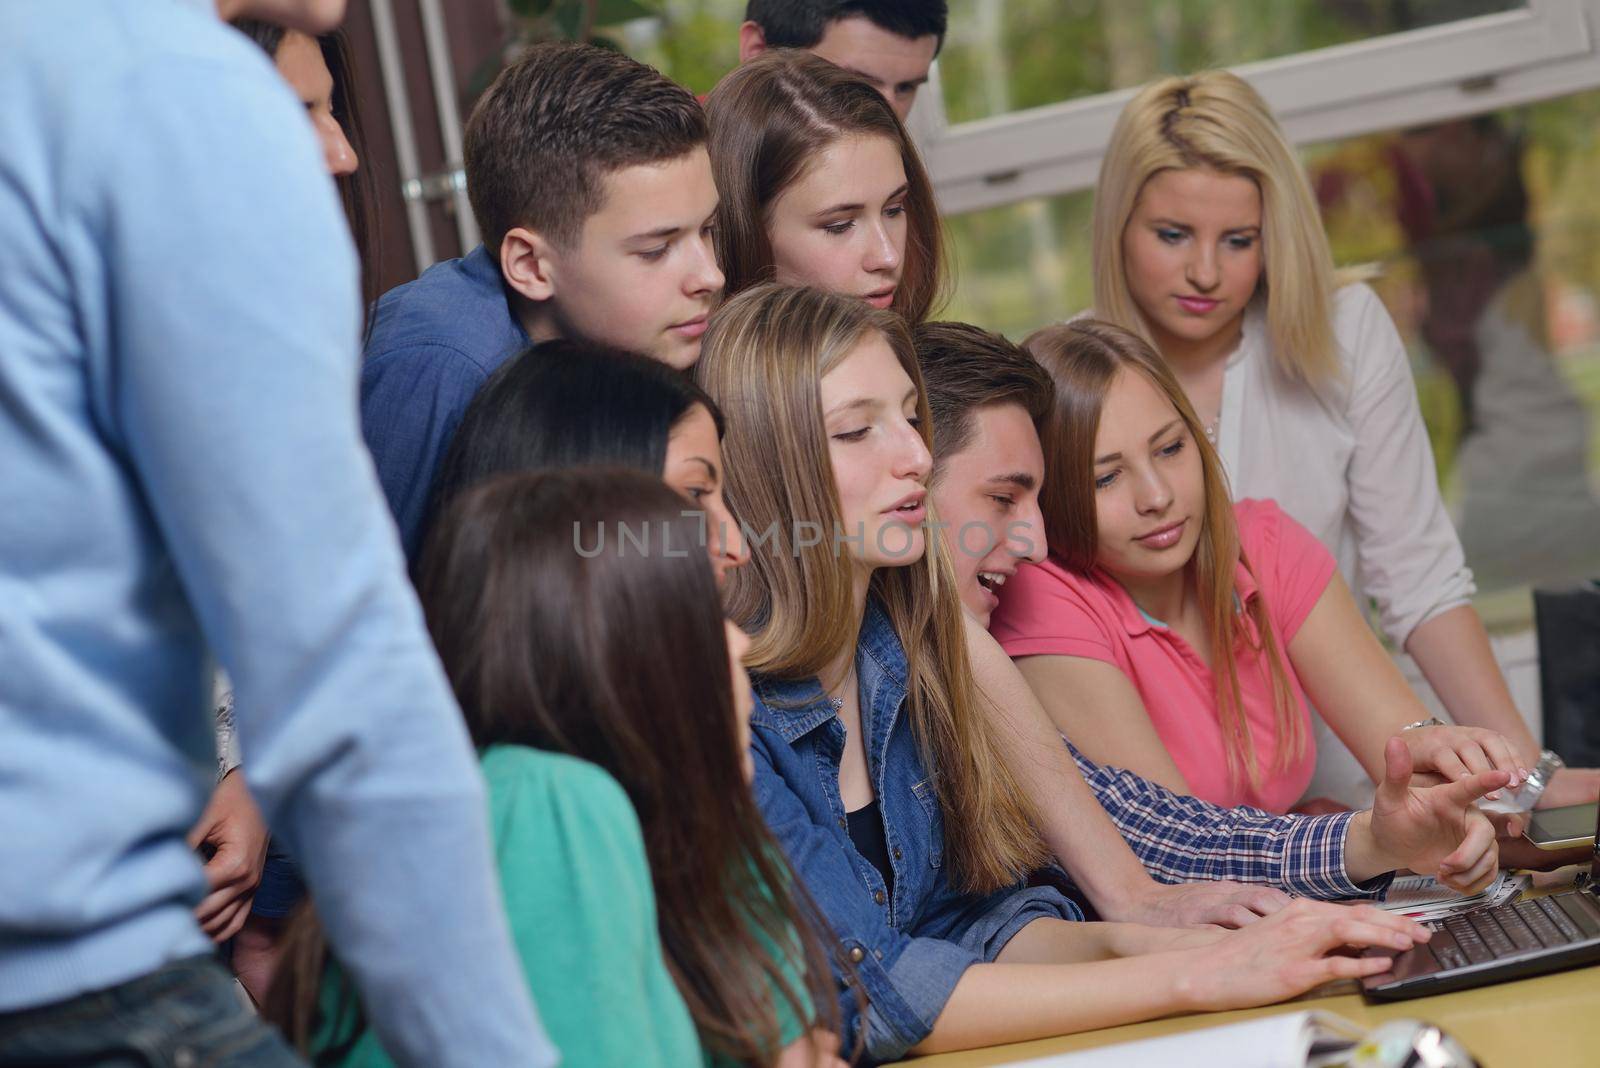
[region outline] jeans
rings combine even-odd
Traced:
[[[304,1068],[304,1064],[277,1033],[241,1003],[228,973],[210,956],[179,961],[120,985],[51,1004],[0,1015],[0,1066],[72,1066],[76,1068],[207,1068],[225,1066],[244,1068]]]

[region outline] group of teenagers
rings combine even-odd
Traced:
[[[75,848],[148,810],[160,747],[199,748],[191,712],[213,648],[237,695],[223,732],[240,736],[208,813],[232,790],[265,815],[276,841],[248,923],[259,858],[211,878],[198,912],[205,934],[236,941],[235,966],[279,1035],[230,1016],[237,1063],[677,1065],[868,1063],[1290,998],[1331,980],[1376,974],[1429,930],[1369,905],[1402,869],[1475,891],[1511,858],[1520,805],[1595,799],[1600,775],[1542,752],[1514,707],[1470,600],[1472,579],[1443,505],[1402,342],[1373,291],[1336,271],[1307,179],[1264,101],[1240,78],[1218,71],[1152,83],[1127,103],[1107,146],[1093,213],[1095,308],[1014,342],[975,325],[937,320],[950,273],[932,184],[902,121],[945,36],[943,2],[751,0],[738,65],[702,101],[643,63],[586,44],[538,44],[511,61],[465,124],[466,185],[483,245],[383,295],[356,324],[358,272],[324,175],[285,211],[268,178],[240,173],[227,200],[262,208],[221,235],[165,217],[159,237],[105,211],[98,281],[133,274],[76,312],[88,328],[81,391],[38,389],[85,418],[106,458],[61,446],[80,482],[51,492],[64,510],[119,486],[140,581],[118,595],[158,637],[129,641],[113,611],[40,639],[94,644],[95,680],[128,671],[128,704],[171,701],[147,729],[125,708],[100,732],[147,772],[109,790]],[[35,1063],[103,987],[123,1014],[158,995],[105,967],[140,940],[105,934],[135,911],[64,860],[0,874],[0,936],[0,987],[53,994],[0,1005],[0,1063]],[[300,33],[240,24],[298,90],[359,235],[345,65],[326,0],[265,0],[218,9],[292,23]],[[190,315],[240,256],[271,287],[230,325],[278,345],[196,355]],[[1322,723],[1369,777],[1366,808],[1308,798]],[[213,14],[173,2],[184,45],[160,70],[245,65]],[[254,240],[176,271],[199,294],[162,292],[143,242],[227,242]],[[163,54],[128,3],[100,0],[122,23],[102,32],[112,74]],[[1433,685],[1456,724],[1430,716],[1368,625],[1363,600]],[[315,159],[313,140],[285,129],[235,152],[274,172]],[[51,529],[25,544],[39,568],[81,552],[102,584],[114,554]],[[0,768],[25,782],[69,721],[51,709]],[[145,825],[99,878],[147,879],[161,860]],[[43,402],[15,409],[45,486],[55,413]],[[140,904],[194,901],[193,859]],[[168,932],[165,959],[216,970],[192,939]],[[170,830],[195,794],[178,781],[151,819]],[[59,14],[28,12],[41,38],[81,33]],[[0,370],[0,398],[28,398],[29,380]],[[175,645],[155,671],[125,657]],[[147,103],[166,73],[128,80]],[[203,125],[231,94],[194,103]]]

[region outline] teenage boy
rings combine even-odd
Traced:
[[[435,470],[470,400],[492,371],[530,342],[578,336],[654,357],[680,369],[698,360],[702,333],[723,286],[711,239],[718,198],[707,153],[705,114],[690,93],[647,66],[605,48],[560,43],[533,46],[495,80],[468,120],[463,141],[468,192],[484,243],[462,258],[441,263],[379,300],[360,378],[363,428],[409,558],[418,552]]]
[[[1227,879],[1273,885],[1309,897],[1341,897],[1373,894],[1388,886],[1387,873],[1402,867],[1431,873],[1447,862],[1453,884],[1480,886],[1495,873],[1497,857],[1493,827],[1471,802],[1506,779],[1501,772],[1431,788],[1410,788],[1411,766],[1404,746],[1391,741],[1386,776],[1370,811],[1322,816],[1279,816],[1246,807],[1227,809],[1171,792],[1126,771],[1097,765],[1068,746],[1050,745],[1057,757],[1031,769],[1055,804],[1096,809],[1082,800],[1084,780],[1103,810],[1078,813],[1079,834],[1098,843],[1092,852],[1070,842],[1062,858],[1102,912],[1101,893],[1089,892],[1089,880],[1104,883],[1103,869],[1143,868],[1163,881]],[[1045,545],[1038,500],[1046,472],[1037,427],[1050,411],[1053,389],[1047,374],[1028,356],[1004,338],[963,323],[927,323],[913,331],[932,416],[934,443],[930,489],[953,563],[963,605],[985,627],[996,603],[994,593],[1022,562],[1043,560]],[[1010,708],[1026,702],[1043,718],[1021,677],[992,642],[974,642],[974,671],[989,690],[999,685]],[[1139,892],[1138,877],[1122,875]]]
[[[348,399],[354,394],[359,313],[354,250],[305,110],[258,49],[217,17],[261,15],[315,35],[339,21],[344,0],[80,0],[72,5],[0,0],[6,41],[0,88],[0,612],[0,1065],[225,1064],[259,1068],[302,1063],[240,1000],[193,915],[206,883],[185,835],[199,814],[215,751],[209,704],[213,653],[234,680],[250,790],[306,869],[329,938],[396,1061],[432,1065],[550,1065],[556,1057],[535,1019],[505,921],[474,753],[423,625]]]
[[[947,26],[946,0],[749,0],[739,39],[741,64],[773,47],[806,49],[862,77],[887,99],[903,122],[909,115],[918,90],[928,81],[930,68],[943,43]]]

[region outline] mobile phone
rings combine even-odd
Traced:
[[[1528,815],[1528,825],[1523,836],[1540,849],[1557,850],[1590,845],[1595,842],[1597,819],[1600,809],[1596,802],[1531,811]]]

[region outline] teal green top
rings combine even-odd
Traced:
[[[791,929],[787,943],[777,955],[785,984],[801,1001],[804,1017],[797,1017],[783,991],[775,988],[771,991],[775,1014],[779,1025],[781,1046],[787,1046],[800,1038],[807,1030],[805,1021],[815,1018],[814,1007],[805,984],[803,955],[798,937]],[[707,1051],[704,1062],[707,1068],[738,1068],[739,1063],[727,1057],[713,1054]],[[758,933],[758,938],[767,953],[773,953],[771,941],[763,934]]]
[[[622,1065],[673,1068],[705,1062],[692,1019],[666,967],[660,941],[655,900],[640,827],[626,794],[607,772],[582,760],[519,746],[495,746],[486,751],[480,763],[488,785],[491,825],[505,906],[522,967],[548,1033],[560,1051],[563,1068]],[[323,1020],[333,1022],[319,1032],[313,1051],[341,1045],[356,1031],[354,1015],[337,1011],[347,987],[336,974],[322,986]],[[365,1028],[339,1063],[346,1068],[394,1068],[372,1031]]]

